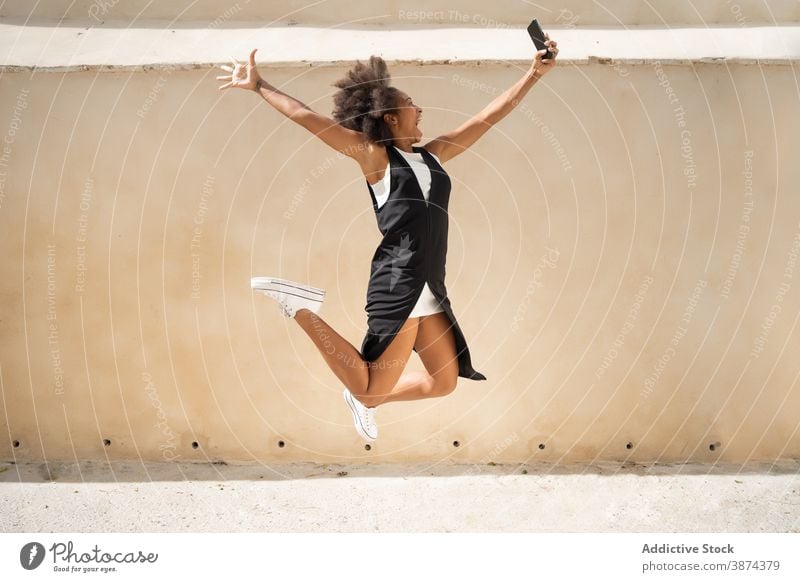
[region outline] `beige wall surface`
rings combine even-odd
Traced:
[[[669,2],[632,2],[628,0],[607,0],[603,2],[588,0],[567,0],[531,2],[524,0],[498,0],[491,2],[476,0],[329,0],[325,2],[311,2],[307,0],[260,1],[252,0],[175,0],[156,2],[149,0],[50,0],[32,3],[28,0],[5,0],[0,7],[0,17],[27,20],[29,24],[58,20],[85,20],[97,24],[126,27],[133,21],[154,19],[176,23],[188,21],[215,23],[231,19],[262,22],[266,25],[301,23],[359,27],[365,25],[408,26],[430,25],[435,26],[499,27],[525,25],[534,17],[544,24],[567,26],[678,25],[705,26],[719,24],[735,24],[744,19],[751,23],[775,23],[800,20],[800,7],[795,0],[680,0]]]
[[[733,461],[800,456],[798,372],[800,275],[800,166],[796,161],[800,132],[795,70],[790,66],[622,66],[592,65],[557,69],[531,90],[523,103],[467,152],[444,164],[453,181],[447,279],[450,298],[485,383],[459,379],[459,388],[447,398],[389,404],[379,409],[380,439],[367,452],[355,432],[337,380],[295,321],[283,319],[275,302],[250,292],[250,276],[270,275],[296,279],[328,290],[321,315],[358,348],[363,337],[369,261],[380,237],[364,180],[357,166],[247,92],[218,92],[213,70],[112,73],[4,73],[0,78],[0,233],[4,250],[0,310],[0,458],[130,458],[243,461],[589,461],[599,459]],[[424,108],[424,142],[464,121],[522,75],[517,67],[392,66],[393,80]],[[270,69],[269,79],[319,112],[330,114],[332,85],[344,68]]]

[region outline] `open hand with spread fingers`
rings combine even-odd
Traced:
[[[255,60],[255,55],[258,49],[253,49],[250,54],[248,64],[243,64],[232,58],[232,66],[222,65],[221,68],[230,74],[215,77],[220,80],[228,82],[220,86],[219,89],[238,88],[250,90],[257,90],[259,82],[262,80],[257,70]]]

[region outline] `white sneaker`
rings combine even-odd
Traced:
[[[297,311],[302,308],[308,309],[314,313],[319,313],[325,294],[324,290],[284,279],[269,277],[252,277],[251,282],[251,287],[254,291],[258,291],[278,301],[284,315],[289,318],[294,318]]]
[[[374,416],[376,411],[375,407],[369,408],[356,399],[348,389],[344,389],[343,395],[346,402],[352,413],[356,430],[362,438],[368,441],[375,441],[378,435],[378,431]]]

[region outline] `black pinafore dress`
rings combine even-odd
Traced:
[[[422,292],[426,280],[431,291],[450,320],[455,339],[458,362],[458,376],[474,380],[486,380],[485,375],[473,369],[467,343],[450,305],[445,284],[445,269],[448,233],[448,207],[451,184],[448,174],[430,153],[423,147],[412,146],[413,151],[421,154],[431,173],[430,197],[426,201],[414,172],[406,160],[391,144],[386,144],[390,175],[390,191],[384,204],[379,207],[372,186],[367,182],[379,229],[383,237],[372,258],[365,310],[368,315],[368,329],[361,345],[361,357],[368,362],[375,362],[386,349],[408,318]]]

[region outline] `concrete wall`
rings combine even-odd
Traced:
[[[478,0],[461,0],[457,2],[437,0],[391,0],[373,1],[329,0],[323,3],[294,0],[261,2],[248,0],[225,1],[215,0],[172,0],[168,2],[155,2],[148,0],[56,0],[32,3],[28,0],[5,0],[0,8],[0,17],[24,20],[31,24],[57,20],[86,20],[98,24],[129,26],[132,21],[160,20],[166,25],[190,21],[213,22],[218,19],[259,22],[267,25],[299,23],[344,26],[408,26],[431,25],[486,27],[526,26],[534,16],[543,24],[585,26],[651,25],[656,26],[736,24],[743,17],[750,22],[773,24],[800,20],[800,8],[795,0],[772,0],[765,2],[750,0],[682,0],[666,3],[631,2],[627,0],[609,0],[599,3],[588,0],[565,0],[532,3],[524,0],[500,0],[489,3]]]
[[[800,247],[800,170],[792,155],[800,146],[800,121],[794,68],[789,65],[702,64],[665,66],[650,64],[561,66],[534,88],[519,107],[467,152],[444,165],[453,180],[447,285],[483,382],[463,380],[448,398],[387,405],[379,409],[380,439],[368,452],[358,438],[340,394],[342,388],[297,324],[282,317],[274,303],[249,291],[249,277],[268,274],[306,281],[329,291],[321,315],[358,348],[366,326],[365,295],[371,256],[379,238],[367,188],[358,168],[249,93],[217,92],[214,70],[91,71],[4,71],[0,78],[0,233],[5,254],[0,291],[0,459],[129,458],[246,461],[539,461],[564,462],[612,459],[671,462],[796,458],[800,453],[798,372],[798,251]],[[392,65],[393,79],[424,108],[424,142],[462,122],[521,76],[519,66]],[[331,85],[346,69],[335,65],[321,68],[271,68],[268,79],[320,112],[331,113]],[[416,357],[409,369],[423,369]]]

